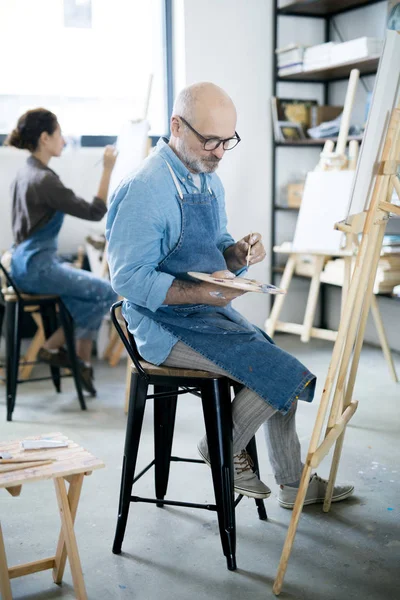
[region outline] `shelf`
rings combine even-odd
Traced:
[[[290,146],[303,147],[316,146],[316,147],[324,145],[326,141],[331,140],[336,143],[338,138],[334,137],[332,138],[324,138],[314,139],[310,138],[299,140],[289,140],[282,142],[275,142],[275,146],[292,147]],[[362,136],[349,136],[347,141],[356,140],[360,142],[362,141]]]
[[[291,207],[276,205],[273,206],[274,210],[283,211],[294,212],[298,212],[299,210],[299,208],[295,207]]]
[[[285,15],[319,17],[327,17],[351,10],[382,2],[384,0],[307,0],[295,0],[283,8],[277,10],[278,14]]]
[[[283,82],[287,81],[306,82],[324,83],[328,81],[334,81],[348,78],[352,69],[357,69],[360,71],[360,75],[372,75],[376,73],[378,67],[380,55],[356,61],[351,61],[337,65],[309,71],[304,71],[284,76],[277,76],[277,81]]]

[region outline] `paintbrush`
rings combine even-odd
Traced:
[[[41,458],[18,458],[0,459],[0,465],[3,464],[12,464],[29,463],[33,463],[40,462],[44,460],[52,462],[53,462],[57,459],[48,458],[46,457],[45,459]]]
[[[247,269],[249,266],[250,257],[251,249],[251,243],[250,245],[251,238],[253,234],[251,233],[250,232],[248,244],[248,249],[246,259],[246,263]]]
[[[0,465],[0,474],[8,472],[11,472],[19,470],[32,469],[42,466],[48,465],[53,463],[53,460],[39,460],[35,461],[27,462],[15,464]]]

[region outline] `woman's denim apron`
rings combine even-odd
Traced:
[[[56,294],[60,296],[68,309],[77,327],[76,337],[80,339],[95,339],[103,317],[117,297],[113,291],[108,281],[97,278],[90,272],[72,268],[68,263],[63,263],[57,255],[57,238],[64,219],[64,213],[57,211],[47,224],[34,233],[27,239],[13,248],[11,272],[16,284],[26,293],[41,294]]]
[[[308,369],[292,356],[276,346],[265,333],[242,317],[232,306],[220,307],[204,305],[166,305],[153,312],[141,306],[133,305],[138,312],[154,320],[183,342],[229,373],[282,413],[286,413],[297,398],[312,402],[315,389],[316,378]],[[189,280],[188,271],[211,273],[228,268],[224,256],[217,246],[217,242],[220,230],[217,200],[210,188],[204,193],[184,194],[170,165],[167,163],[178,193],[177,197],[181,211],[182,221],[181,233],[177,246],[159,265],[159,271],[171,274],[178,279]]]

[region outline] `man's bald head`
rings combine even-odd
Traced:
[[[183,89],[176,98],[173,109],[172,116],[180,116],[191,122],[197,120],[200,116],[201,120],[207,113],[219,111],[230,113],[236,118],[236,110],[232,100],[228,94],[220,87],[210,82],[200,82],[191,85]]]
[[[225,140],[236,136],[236,111],[233,101],[223,89],[211,82],[200,82],[184,88],[179,94],[175,101],[171,118],[171,132],[170,145],[189,169],[193,172],[213,172],[217,167],[225,152],[222,143],[214,150],[205,150],[204,144],[207,139]]]

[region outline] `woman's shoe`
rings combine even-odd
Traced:
[[[57,352],[51,352],[42,346],[39,351],[37,356],[39,361],[49,364],[51,366],[61,368],[71,368],[71,364],[66,349],[62,347],[59,348]]]
[[[87,366],[84,362],[80,360],[79,363],[79,370],[80,372],[82,385],[86,391],[88,391],[92,396],[96,396],[97,392],[93,384],[94,376],[93,368],[91,366]]]

